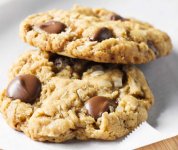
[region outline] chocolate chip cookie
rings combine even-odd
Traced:
[[[0,110],[8,124],[15,129],[23,132],[32,139],[40,141],[61,142],[73,139],[77,139],[84,140],[91,139],[114,140],[127,134],[141,123],[147,119],[148,113],[147,113],[153,102],[153,96],[142,72],[137,68],[133,66],[125,66],[113,64],[104,64],[71,58],[39,50],[25,52],[12,67],[9,74],[9,85],[0,93]]]
[[[171,52],[172,46],[169,36],[165,33],[155,28],[149,24],[130,18],[125,18],[115,13],[105,9],[95,9],[77,6],[69,10],[54,10],[42,13],[32,15],[26,18],[22,23],[20,27],[20,35],[23,40],[28,43],[43,50],[74,58],[78,58],[98,62],[108,63],[133,64],[137,64],[146,63],[159,57],[167,55]]]

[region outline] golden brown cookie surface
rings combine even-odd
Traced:
[[[143,74],[138,68],[131,66],[122,66],[111,64],[104,64],[85,61],[77,59],[73,59],[43,51],[29,51],[24,53],[12,67],[9,77],[10,83],[2,92],[0,96],[0,110],[8,124],[12,127],[20,131],[22,131],[31,138],[40,141],[61,142],[75,138],[83,140],[91,139],[114,140],[127,134],[139,125],[139,124],[147,119],[147,113],[153,102],[153,96]]]
[[[134,19],[128,18],[124,18],[115,13],[105,9],[94,9],[83,7],[77,6],[69,10],[54,10],[43,13],[35,14],[26,18],[22,23],[20,27],[20,35],[23,40],[28,43],[43,50],[48,51],[75,58],[90,60],[97,62],[113,63],[130,64],[137,64],[146,63],[159,57],[165,56],[171,52],[172,46],[169,36],[165,33],[159,30],[148,24]]]

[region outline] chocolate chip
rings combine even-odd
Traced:
[[[29,31],[31,31],[33,29],[31,25],[27,25],[29,26],[26,26],[26,30]]]
[[[133,94],[131,95],[138,99],[141,100],[145,99],[145,95],[137,93],[138,94]]]
[[[109,102],[110,106],[114,107],[115,108],[118,106],[119,102],[118,100],[110,100]]]
[[[54,62],[54,60],[58,58],[60,56],[58,54],[49,52],[49,61]]]
[[[103,112],[108,111],[110,102],[109,101],[108,99],[102,96],[97,96],[93,97],[90,99],[85,103],[85,107],[87,110],[89,115],[90,115],[96,119],[102,115],[102,113],[105,113]]]
[[[113,14],[112,16],[111,14],[110,20],[115,21],[119,20],[123,21],[128,20],[124,18],[117,14]]]
[[[58,58],[59,59],[55,59],[54,64],[57,69],[57,70],[61,70],[62,66],[63,66],[63,62],[62,59]]]
[[[116,106],[120,103],[119,102],[117,99],[116,102],[115,100],[113,105],[116,107],[118,107]]]
[[[159,53],[153,42],[149,40],[148,42],[147,40],[147,44],[150,49],[152,49],[156,56],[160,55],[159,54]]]
[[[123,71],[122,82],[122,86],[125,86],[127,84],[128,80],[128,76],[126,72],[122,66],[121,69]]]
[[[64,57],[58,55],[53,53],[52,52],[49,58],[49,61],[53,62],[54,65],[53,66],[52,70],[54,73],[58,73],[64,66],[65,62]]]
[[[10,98],[15,99],[19,99],[24,102],[32,104],[39,96],[41,91],[41,83],[39,79],[36,76],[28,74],[24,74],[26,75],[20,75],[13,79],[9,84],[7,88],[7,96]]]
[[[39,28],[47,32],[48,33],[53,34],[57,34],[63,32],[61,31],[65,31],[66,25],[60,22],[56,21],[51,21],[44,23],[39,26]]]
[[[93,36],[93,37],[90,38],[91,41],[96,41],[101,42],[102,41],[113,37],[113,32],[109,29],[105,27],[98,29]]]

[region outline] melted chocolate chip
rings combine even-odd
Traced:
[[[117,106],[119,102],[118,100],[110,100],[109,103],[109,105],[113,107],[115,109]]]
[[[114,14],[109,18],[114,21],[119,20],[123,20],[125,19],[120,16],[121,15],[116,14]]]
[[[26,28],[27,31],[31,31],[33,29],[31,25],[28,25]]]
[[[39,97],[41,90],[41,83],[39,79],[36,76],[28,74],[24,74],[26,75],[22,75],[18,76],[12,80],[9,84],[7,88],[7,96],[10,98],[15,99],[19,99],[24,102],[28,103],[33,104],[35,100]]]
[[[54,73],[58,73],[66,64],[65,63],[65,57],[63,57],[53,53],[52,52],[49,58],[49,61],[53,62],[54,66],[53,64],[53,71]]]
[[[90,115],[96,119],[102,115],[102,113],[103,113],[109,110],[109,107],[110,103],[108,99],[102,96],[96,96],[91,98],[85,103],[85,107],[87,110],[89,115]]]
[[[54,60],[54,64],[57,69],[57,70],[61,70],[63,66],[63,62],[62,59],[59,58]]]
[[[115,21],[119,20],[123,21],[127,20],[126,19],[117,14],[113,14],[112,16],[111,14],[110,20]]]
[[[66,25],[60,22],[56,21],[50,21],[45,23],[44,23],[39,26],[40,29],[43,30],[48,33],[53,34],[58,34],[64,31],[65,31]]]
[[[137,94],[133,94],[131,95],[140,100],[141,100],[145,99],[145,95]]]
[[[149,40],[148,42],[147,40],[147,44],[150,49],[152,49],[156,56],[160,55],[159,54],[159,53],[153,42]]]
[[[93,37],[90,38],[91,41],[96,41],[101,42],[102,41],[113,37],[113,32],[109,29],[105,27],[98,29],[93,36]]]
[[[85,68],[89,68],[87,66],[92,63],[84,60],[83,60],[72,58],[67,57],[65,56],[61,56],[57,54],[51,53],[49,59],[49,61],[53,62],[53,67],[52,69],[54,73],[58,73],[59,72],[67,66],[69,66],[72,71],[71,72],[71,73],[76,72],[77,72],[79,76],[82,76],[83,71],[87,69]]]

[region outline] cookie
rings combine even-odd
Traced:
[[[88,140],[89,139],[114,140],[127,134],[139,125],[139,124],[147,119],[149,109],[153,103],[153,95],[146,81],[142,72],[137,68],[133,66],[125,66],[113,64],[104,64],[71,58],[43,51],[35,50],[24,53],[12,67],[9,74],[9,85],[0,93],[0,110],[8,124],[13,128],[24,133],[31,138],[38,141],[63,142],[72,139]]]
[[[98,62],[109,63],[132,64],[139,64],[146,63],[159,57],[167,55],[171,52],[172,46],[169,36],[165,33],[155,28],[149,24],[130,18],[124,18],[117,14],[108,10],[104,9],[95,9],[77,6],[69,10],[52,10],[47,12],[35,14],[28,17],[21,23],[20,30],[20,37],[26,42],[33,46],[40,48],[41,50],[48,51],[62,55],[74,58],[78,58]]]

